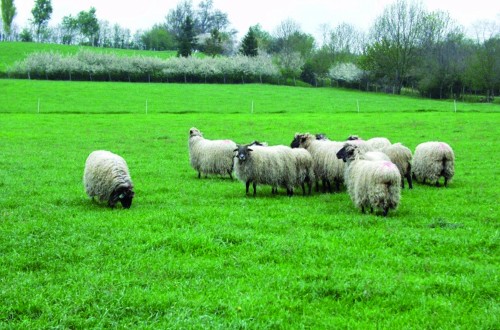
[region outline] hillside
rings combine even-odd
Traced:
[[[54,52],[64,54],[74,54],[83,49],[103,53],[111,53],[119,55],[128,56],[141,55],[162,58],[168,58],[176,55],[176,52],[172,51],[153,51],[133,50],[110,48],[100,48],[85,46],[51,44],[28,42],[0,42],[0,77],[5,75],[7,68],[16,62],[22,60],[32,53],[39,52]]]

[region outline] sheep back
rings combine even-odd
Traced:
[[[412,153],[410,149],[400,143],[396,143],[382,149],[382,150],[398,168],[400,172],[402,179],[402,188],[404,188],[404,179],[406,178],[409,188],[412,189],[412,179],[411,175],[412,167],[411,163],[412,161]]]
[[[444,185],[447,186],[447,184],[453,177],[455,172],[454,168],[455,158],[453,150],[447,143],[441,142],[425,142],[418,145],[416,148],[413,158],[412,170],[413,174],[418,181],[426,183],[427,179],[431,183],[439,184],[439,180],[442,175],[444,178]]]
[[[346,170],[346,176],[348,192],[354,204],[364,212],[366,207],[375,208],[383,210],[384,215],[387,215],[388,210],[397,208],[400,201],[400,185],[401,177],[398,169],[391,161],[373,161],[357,159],[350,162]]]

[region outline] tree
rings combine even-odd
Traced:
[[[240,49],[240,53],[246,56],[257,56],[258,54],[258,42],[253,29],[250,26],[249,30],[242,40],[242,44]]]
[[[35,0],[35,5],[31,12],[32,12],[33,17],[32,21],[35,27],[35,33],[37,41],[41,42],[41,37],[45,30],[50,19],[53,9],[51,4],[51,0]]]
[[[187,18],[190,17],[191,22],[193,23],[193,18],[195,17],[195,13],[192,5],[192,1],[184,0],[177,5],[175,9],[170,10],[166,18],[166,23],[165,25],[167,29],[176,39],[180,39],[183,32],[183,28]],[[194,25],[193,27],[193,34],[194,32]]]
[[[194,23],[190,16],[187,16],[182,27],[181,33],[177,40],[179,47],[177,55],[183,57],[187,57],[191,55],[193,50],[196,46],[195,34],[194,29]]]
[[[195,18],[196,25],[195,29],[197,34],[201,34],[210,32],[215,29],[219,31],[224,31],[229,25],[228,15],[219,10],[213,8],[213,0],[200,1],[198,8],[200,8],[196,12],[196,20]]]
[[[1,0],[1,5],[3,29],[7,36],[10,36],[11,32],[11,30],[12,22],[16,14],[16,8],[13,0]]]
[[[223,50],[224,50],[222,40],[222,36],[218,29],[213,28],[210,34],[210,37],[205,40],[204,51],[207,55],[214,57],[218,55],[222,54]]]
[[[62,30],[62,43],[70,45],[74,43],[75,41],[78,29],[78,20],[70,15],[68,16],[64,16],[62,20],[61,26]]]
[[[254,35],[257,40],[257,44],[259,49],[259,53],[265,52],[269,52],[270,48],[270,44],[272,43],[273,38],[269,32],[263,30],[259,23],[258,24],[251,27],[252,30]]]
[[[426,12],[422,8],[420,2],[413,2],[409,5],[407,0],[397,0],[396,2],[385,9],[382,15],[376,19],[375,23],[371,30],[371,36],[374,42],[368,48],[365,54],[363,65],[368,65],[363,68],[372,71],[376,77],[387,81],[387,84],[393,86],[393,92],[399,94],[404,84],[408,79],[412,68],[416,62],[419,46],[422,39],[422,28],[425,21]]]
[[[325,47],[327,47],[334,58],[334,62],[346,62],[353,61],[357,55],[361,54],[363,46],[363,33],[359,31],[353,26],[347,23],[343,23],[327,33],[328,37],[326,39]]]
[[[97,38],[99,30],[99,24],[96,15],[96,9],[93,7],[91,7],[88,12],[82,11],[78,14],[77,19],[78,25],[80,32],[83,37],[87,38],[89,44],[96,47],[97,42]]]
[[[153,50],[159,50],[157,51],[171,50],[175,49],[176,45],[175,39],[173,35],[168,31],[164,25],[154,25],[150,30],[145,32],[141,37],[142,42],[147,50]]]

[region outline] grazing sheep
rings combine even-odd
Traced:
[[[400,198],[400,186],[401,176],[397,167],[392,162],[377,160],[374,161],[362,159],[359,149],[356,145],[346,143],[344,147],[337,152],[336,156],[347,164],[345,172],[345,180],[348,192],[354,204],[365,213],[365,207],[369,207],[372,213],[374,208],[381,209],[385,217],[389,210],[398,208]]]
[[[282,187],[286,188],[288,197],[293,195],[293,186],[296,181],[295,157],[288,151],[291,149],[284,146],[277,146],[239,145],[233,151],[236,153],[234,163],[235,174],[238,179],[246,184],[246,192],[248,195],[250,183],[253,185],[253,195],[256,196],[256,188],[257,184],[261,184],[270,185],[273,189],[273,193],[277,187]]]
[[[412,182],[412,177],[411,173],[412,167],[411,162],[412,158],[412,154],[411,150],[400,143],[396,143],[388,147],[383,148],[381,151],[387,155],[390,159],[398,168],[400,172],[402,178],[401,183],[401,187],[404,188],[404,179],[406,178],[408,185],[409,189],[413,189]]]
[[[234,153],[233,151],[236,147],[236,143],[230,140],[211,140],[205,139],[200,131],[197,128],[193,127],[189,130],[189,148],[190,164],[198,173],[198,178],[201,178],[201,174],[216,174],[223,175],[227,173],[232,180],[233,162]]]
[[[331,184],[335,182],[335,191],[340,191],[340,185],[343,181],[344,163],[336,158],[337,151],[341,149],[344,143],[327,140],[317,140],[315,135],[306,133],[304,134],[295,134],[294,141],[299,141],[299,147],[309,151],[313,159],[314,173],[316,178],[323,181],[323,186],[325,190],[331,191]],[[319,187],[317,183],[317,191]]]
[[[124,208],[130,208],[134,195],[133,186],[127,165],[123,158],[111,152],[103,150],[99,150],[91,153],[86,160],[83,178],[86,194],[93,199],[96,195],[100,201],[107,201],[110,207],[114,207],[119,200]]]
[[[442,175],[444,178],[444,186],[447,186],[448,182],[454,177],[454,164],[455,158],[453,150],[447,143],[441,142],[424,142],[417,146],[414,154],[412,170],[415,180],[425,183],[426,180],[439,186],[439,179]]]

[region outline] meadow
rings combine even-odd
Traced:
[[[356,328],[497,329],[500,323],[499,288],[498,140],[500,119],[498,105],[458,103],[340,90],[258,85],[143,84],[0,80],[0,328],[124,328],[251,329]],[[321,132],[338,141],[354,133],[365,138],[384,136],[395,142],[401,142],[413,150],[420,142],[438,140],[449,142],[456,154],[456,175],[448,188],[416,184],[413,190],[403,189],[401,205],[386,218],[358,211],[345,193],[287,197],[285,191],[273,196],[270,187],[257,187],[257,197],[246,196],[243,182],[213,175],[199,180],[188,162],[188,130],[195,125],[208,139],[230,139],[242,144],[257,139],[272,144],[289,144],[296,132]],[[99,149],[111,150],[127,159],[137,194],[130,209],[112,209],[92,201],[85,195],[82,182],[84,162],[90,152]]]

